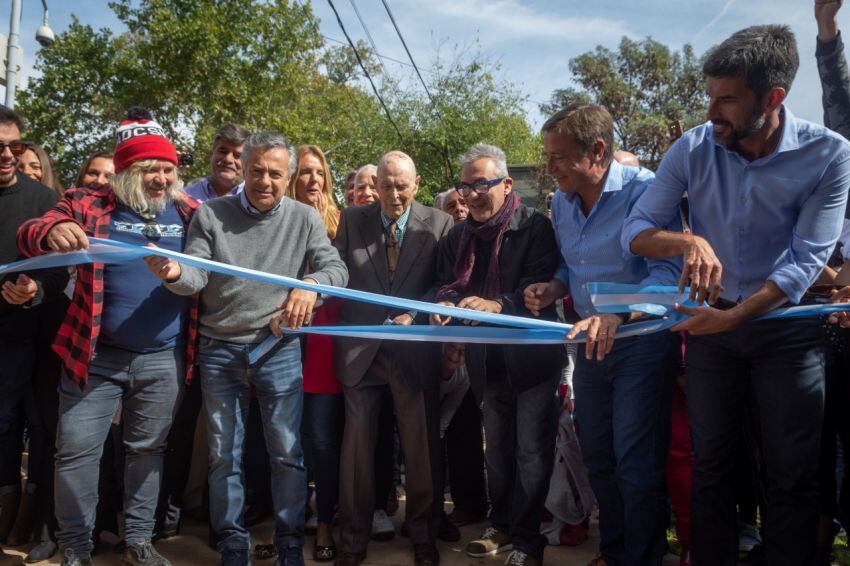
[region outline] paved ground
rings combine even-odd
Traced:
[[[189,520],[180,536],[156,543],[157,549],[176,566],[205,565],[215,565],[219,556],[206,545],[207,531],[205,523]],[[462,552],[465,542],[478,536],[486,523],[464,527],[462,531],[462,540],[457,543],[439,543],[442,566],[495,566],[503,563],[505,555],[488,559],[472,559]],[[413,564],[411,547],[408,539],[397,536],[394,540],[387,542],[371,542],[368,551],[367,565],[396,566]],[[565,566],[583,566],[595,555],[598,544],[596,528],[594,524],[591,528],[591,537],[579,547],[547,547],[545,559],[547,564]],[[120,556],[111,552],[110,545],[104,543],[93,561],[95,565],[120,565]],[[252,529],[253,544],[270,542],[273,524],[269,521]],[[5,548],[6,553],[17,557],[2,563],[2,566],[21,563],[21,557],[25,555],[26,548]],[[308,537],[305,555],[308,564],[314,564],[311,559],[312,537]],[[403,507],[393,519],[398,529],[403,516]],[[273,566],[273,561],[254,561],[255,566]],[[38,564],[61,564],[57,554],[51,561]]]

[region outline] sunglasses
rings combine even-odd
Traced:
[[[15,140],[7,143],[0,142],[0,155],[8,148],[13,155],[17,157],[22,155],[28,148],[26,142],[19,140]]]

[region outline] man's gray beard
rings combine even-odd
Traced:
[[[139,212],[140,216],[147,219],[151,219],[163,213],[169,203],[173,200],[171,190],[167,189],[163,197],[157,198],[150,198],[145,191],[144,199],[147,208],[143,211]]]
[[[755,133],[761,129],[766,122],[766,117],[761,113],[755,113],[750,119],[743,129],[738,130],[733,128],[733,129],[730,135],[725,137],[718,137],[715,133],[715,140],[725,147],[730,147],[739,141]]]

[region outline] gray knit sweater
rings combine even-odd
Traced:
[[[304,278],[308,263],[314,271],[308,275],[319,283],[344,287],[348,280],[347,268],[328,238],[325,226],[315,209],[286,197],[277,212],[271,215],[251,216],[241,207],[238,195],[208,200],[196,212],[189,228],[185,253],[197,257],[290,277]],[[264,339],[269,333],[268,322],[286,298],[289,289],[243,278],[224,275],[182,264],[180,279],[165,285],[174,293],[185,296],[201,291],[200,333],[210,338],[237,343],[252,343]]]

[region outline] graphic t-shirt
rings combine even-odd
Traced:
[[[189,305],[189,297],[181,297],[167,290],[141,259],[124,263],[105,265],[104,278],[104,300],[100,340],[105,345],[140,353],[156,352],[172,348],[178,345],[186,325]],[[151,243],[158,247],[179,252],[183,250],[185,242],[185,232],[182,219],[172,202],[159,216],[146,220],[122,204],[118,204],[111,216],[109,239],[145,246]]]

